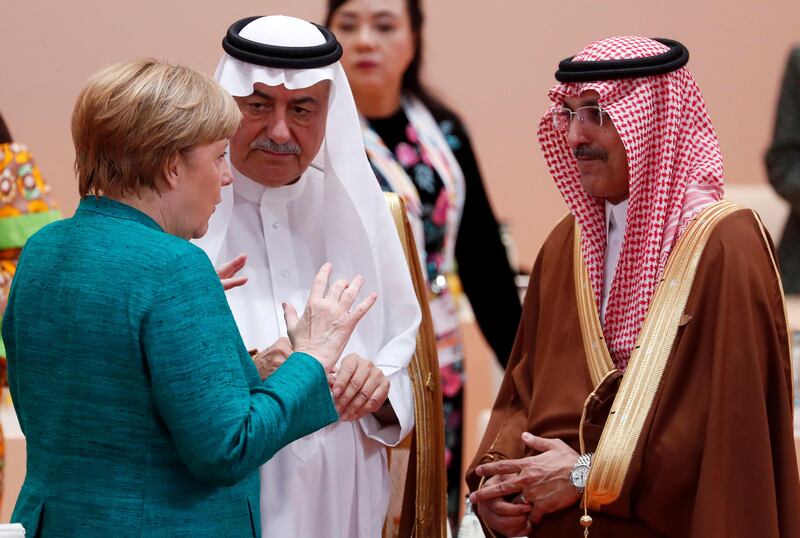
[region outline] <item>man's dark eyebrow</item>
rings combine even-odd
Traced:
[[[264,99],[272,101],[273,99],[271,96],[257,89],[254,89],[252,95],[255,96],[260,97]]]
[[[317,100],[310,96],[299,96],[299,97],[291,99],[290,102],[292,105],[313,104],[317,104]],[[256,96],[269,101],[274,101],[273,97],[266,93],[254,88],[252,96]]]
[[[302,96],[290,100],[291,105],[297,105],[310,104],[317,105],[317,100],[310,96]]]

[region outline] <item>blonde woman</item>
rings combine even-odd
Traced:
[[[27,475],[11,521],[23,523],[30,536],[258,536],[259,478],[255,471],[281,447],[338,419],[326,380],[356,323],[375,301],[374,294],[351,310],[361,279],[335,282],[326,293],[330,264],[323,266],[312,287],[307,310],[300,319],[290,306],[284,313],[295,353],[263,383],[238,333],[217,274],[203,251],[187,240],[203,236],[223,186],[232,180],[225,156],[228,140],[239,124],[240,114],[234,100],[210,78],[185,67],[145,60],[115,65],[93,76],[78,98],[72,121],[81,204],[73,217],[47,226],[29,240],[20,259],[2,328],[8,352],[10,389],[28,445]]]

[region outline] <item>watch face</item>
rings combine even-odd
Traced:
[[[584,488],[588,479],[590,469],[589,466],[583,465],[579,465],[573,469],[571,475],[572,483],[575,487],[580,488]]]

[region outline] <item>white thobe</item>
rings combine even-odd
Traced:
[[[380,536],[389,500],[389,481],[385,445],[394,446],[407,434],[413,424],[413,396],[407,369],[382,369],[390,381],[389,398],[403,426],[383,427],[371,414],[355,422],[338,422],[292,443],[281,450],[261,468],[261,525],[264,538],[304,538],[331,537],[376,538]],[[318,216],[322,215],[322,174],[311,168],[295,184],[278,188],[266,188],[234,171],[234,208],[218,260],[228,260],[243,252],[247,254],[247,263],[242,273],[250,279],[246,285],[228,292],[228,300],[246,347],[264,349],[286,333],[281,302],[289,302],[302,314],[313,277],[324,261],[324,230],[320,228]],[[356,330],[342,356],[355,352],[381,366],[380,357],[367,357]]]
[[[613,204],[607,201],[605,203],[605,208],[607,239],[604,261],[604,271],[603,286],[601,296],[601,308],[600,319],[603,326],[605,321],[605,315],[612,284],[614,276],[619,259],[623,243],[627,220],[627,216],[628,200],[627,199],[617,204]]]

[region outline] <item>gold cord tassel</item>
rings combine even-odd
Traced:
[[[588,514],[588,509],[584,506],[584,515],[580,519],[580,524],[584,529],[584,538],[589,538],[589,528],[592,524],[593,520]]]

